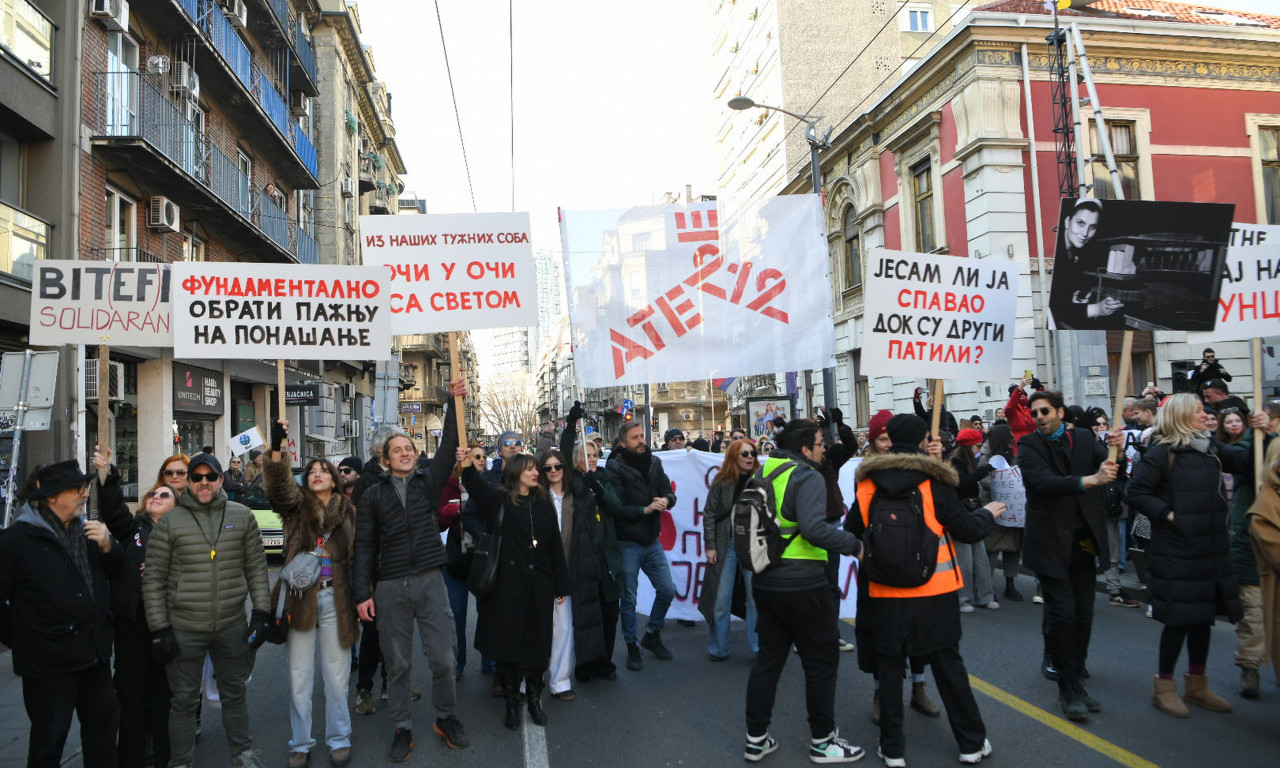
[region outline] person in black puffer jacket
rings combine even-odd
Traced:
[[[615,518],[617,533],[623,556],[623,593],[620,610],[624,639],[628,648],[627,668],[636,672],[644,666],[638,647],[643,646],[661,660],[670,660],[672,656],[660,638],[666,613],[676,593],[665,552],[659,540],[663,517],[675,504],[676,498],[660,460],[647,449],[643,424],[632,423],[624,428],[605,466],[621,503]],[[636,598],[638,575],[642,569],[656,592],[644,636],[637,642]]]

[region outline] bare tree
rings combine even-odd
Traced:
[[[524,439],[529,439],[538,428],[537,397],[533,376],[524,372],[514,372],[491,377],[484,382],[476,407],[488,433],[498,434],[506,430],[518,431]]]

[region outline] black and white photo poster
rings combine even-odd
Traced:
[[[1051,328],[1078,330],[1109,330],[1116,329],[1201,331],[1213,329],[1234,208],[1232,204],[1063,198],[1061,205],[1050,302]]]

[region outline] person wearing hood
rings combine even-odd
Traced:
[[[922,659],[930,665],[960,751],[959,762],[976,765],[993,751],[959,651],[960,629],[958,592],[964,585],[949,540],[978,544],[992,530],[994,518],[1004,513],[1005,504],[994,501],[973,510],[956,494],[959,477],[954,466],[939,460],[942,448],[938,441],[927,442],[928,425],[912,414],[895,414],[886,429],[891,439],[890,452],[865,459],[856,472],[856,499],[846,519],[846,529],[861,536],[868,530],[873,499],[880,493],[898,496],[920,489],[926,525],[938,536],[937,565],[930,579],[918,587],[887,586],[868,579],[859,579],[860,624],[866,622],[880,682],[880,756],[889,768],[906,766],[901,682],[907,657]]]
[[[23,700],[30,722],[27,765],[36,768],[59,767],[74,711],[79,720],[84,764],[87,768],[114,768],[116,764],[117,705],[110,672],[112,633],[109,580],[121,576],[125,559],[103,523],[95,520],[81,522],[91,479],[74,459],[36,467],[19,495],[26,501],[13,525],[0,531],[0,641],[11,648],[14,672],[22,679]]]
[[[275,620],[270,611],[269,583],[266,558],[256,520],[247,506],[228,500],[221,488],[223,471],[215,456],[199,453],[189,462],[186,486],[174,510],[156,520],[146,550],[146,574],[142,588],[148,626],[152,634],[152,656],[166,662],[171,693],[170,738],[172,767],[193,765],[197,717],[205,656],[209,655],[217,678],[223,723],[236,768],[258,768],[261,764],[252,743],[246,685],[253,664],[251,652],[265,642]],[[246,626],[245,601],[251,601],[252,617]]]
[[[807,754],[814,763],[847,763],[862,759],[865,751],[840,739],[835,729],[834,708],[839,659],[838,606],[831,594],[825,568],[830,555],[860,555],[862,548],[857,536],[831,525],[827,516],[828,493],[821,469],[827,446],[819,424],[803,418],[789,421],[776,435],[779,448],[763,461],[760,471],[773,488],[777,522],[784,546],[780,560],[752,577],[752,591],[757,609],[758,649],[748,683],[746,701],[747,738],[743,758],[754,763],[779,748],[769,731],[778,682],[793,645],[804,667],[810,741]]]
[[[639,647],[646,648],[661,660],[672,660],[672,655],[662,642],[660,634],[667,612],[675,595],[675,587],[665,553],[659,540],[663,516],[676,504],[676,497],[660,460],[647,449],[644,424],[633,422],[624,427],[605,467],[621,502],[614,519],[622,557],[623,592],[620,607],[623,636],[628,648],[627,669],[637,672],[644,667]],[[642,570],[654,588],[655,596],[643,638],[637,638],[636,602],[639,574]]]

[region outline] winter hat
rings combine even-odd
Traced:
[[[685,436],[683,430],[676,428],[670,428],[664,434],[664,443],[668,443],[672,440],[678,438],[684,438]]]
[[[928,426],[924,420],[913,414],[898,414],[889,419],[886,430],[890,437],[892,443],[894,447],[902,446],[917,449],[920,443],[928,434]]]
[[[869,422],[868,440],[872,442],[885,432],[890,421],[893,417],[893,413],[887,409],[882,409],[872,416]]]
[[[71,459],[38,467],[35,472],[35,477],[40,486],[31,492],[29,498],[33,500],[43,498],[54,495],[70,488],[75,488],[87,484],[93,476],[82,471],[78,460]]]
[[[522,444],[523,441],[519,433],[511,430],[508,430],[501,433],[497,442],[498,447],[500,448],[509,440],[514,440]]]
[[[983,442],[983,434],[978,430],[970,428],[960,430],[956,438],[956,443],[963,446],[969,446],[978,445]]]
[[[355,457],[347,457],[342,460],[339,465],[339,469],[346,468],[351,468],[355,470],[355,472],[359,473],[363,467],[361,461]]]
[[[710,450],[710,445],[706,439],[702,438],[698,438],[693,441],[691,447],[695,450],[706,452]]]

